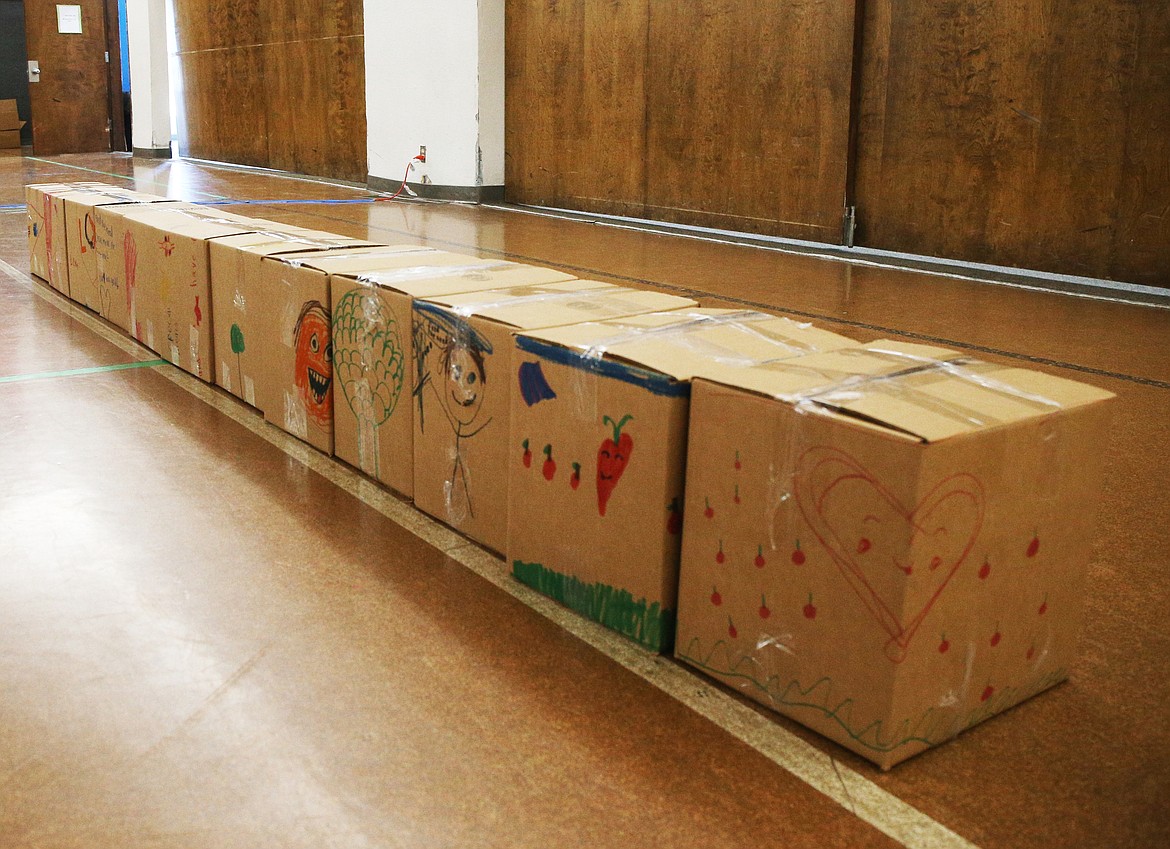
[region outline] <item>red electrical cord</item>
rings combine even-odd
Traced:
[[[409,191],[407,188],[407,180],[412,169],[415,161],[426,163],[425,154],[419,154],[414,157],[408,162],[405,174],[402,182],[398,190],[392,195],[388,197],[378,198],[377,201],[390,201],[396,199],[405,190]],[[410,191],[411,195],[414,196],[414,192]]]

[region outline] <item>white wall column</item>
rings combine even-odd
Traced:
[[[130,72],[132,116],[132,145],[135,156],[170,157],[171,132],[166,10],[165,0],[126,0],[127,32]]]
[[[406,0],[364,0],[366,75],[367,155],[370,188],[396,190],[410,161],[425,145],[428,162],[411,173],[407,181],[420,195],[468,200],[501,198],[504,180],[504,0],[432,0],[423,4]]]

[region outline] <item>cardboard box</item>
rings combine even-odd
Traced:
[[[259,301],[263,288],[261,279],[263,257],[286,253],[376,246],[368,241],[338,236],[330,233],[259,220],[255,232],[218,238],[210,242],[211,294],[214,314],[213,345],[217,359],[215,375],[216,384],[254,407],[258,406],[255,384],[264,360],[257,316],[263,307]]]
[[[509,499],[507,558],[517,579],[657,652],[672,644],[677,588],[690,380],[698,370],[720,362],[749,362],[856,344],[843,337],[783,318],[760,313],[700,309],[523,333],[517,336],[512,370],[520,391],[513,393],[508,463]]]
[[[19,119],[16,100],[12,99],[0,100],[0,148],[17,148],[21,147],[20,138],[20,131],[26,122]]]
[[[119,192],[119,203],[126,200],[117,186],[92,181],[79,182],[31,184],[24,187],[28,217],[28,234],[31,272],[49,283],[51,287],[70,297],[69,273],[64,195],[74,192]]]
[[[264,290],[258,324],[264,362],[255,386],[257,403],[267,420],[328,454],[333,452],[333,380],[330,275],[349,272],[373,276],[384,274],[416,279],[435,273],[433,266],[469,267],[485,263],[473,257],[416,246],[400,246],[396,248],[353,248],[267,256],[262,260],[261,283]]]
[[[211,300],[209,243],[215,239],[252,231],[260,222],[221,210],[173,204],[153,204],[117,208],[116,249],[115,275],[120,271],[125,297],[111,305],[107,316],[168,361],[209,383],[214,379],[213,317]]]
[[[446,253],[443,266],[437,253],[426,260],[433,265],[419,265],[420,257],[415,257],[413,266],[370,272],[332,273],[330,284],[332,297],[335,388],[341,393],[334,406],[334,454],[405,496],[412,497],[414,484],[413,421],[419,398],[414,392],[416,370],[412,329],[413,302],[416,297],[435,296],[573,279],[571,275],[545,268],[495,260],[474,259]]]
[[[697,306],[692,299],[587,280],[570,281],[415,300],[413,321],[418,403],[414,431],[414,499],[417,506],[491,549],[503,552],[507,542],[509,408],[518,385],[511,379],[514,332]]]
[[[676,657],[887,768],[1063,680],[1073,660],[1108,427],[1108,391],[1031,371],[978,362],[946,349],[884,341],[755,368],[725,368],[696,383],[693,392]]]
[[[123,281],[126,276],[124,245],[118,241],[123,236],[119,222],[121,211],[135,206],[167,203],[177,208],[193,206],[183,202],[109,186],[82,189],[62,195],[60,199],[64,208],[69,297],[127,330],[126,319],[115,320],[110,317],[128,314],[127,294]]]

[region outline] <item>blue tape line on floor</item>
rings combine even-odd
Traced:
[[[67,377],[141,368],[153,367],[168,364],[167,360],[160,359],[141,361],[58,371],[6,376],[0,377],[0,384]]]

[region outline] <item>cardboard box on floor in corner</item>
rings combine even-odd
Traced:
[[[26,122],[19,118],[16,99],[5,99],[0,101],[0,149],[21,148],[20,131]]]
[[[853,340],[785,318],[756,312],[704,309],[700,308],[517,334],[511,378],[520,389],[513,393],[507,465],[509,502],[507,558],[517,579],[652,650],[667,651],[673,642],[681,532],[690,378],[719,362],[754,362],[855,345]],[[703,521],[688,512],[688,522]]]
[[[513,336],[515,332],[695,307],[696,301],[678,296],[588,280],[569,281],[420,299],[414,305],[417,404],[414,434],[414,493],[415,505],[494,551],[503,552],[507,541],[510,398],[519,391],[512,374]]]
[[[335,374],[334,431],[334,455],[407,497],[414,496],[414,417],[417,405],[412,317],[414,299],[569,280],[572,276],[552,269],[505,261],[436,253],[428,256],[416,255],[411,266],[373,271],[333,271],[330,276]]]
[[[1067,678],[1074,657],[1108,432],[1109,392],[1028,370],[977,362],[953,351],[882,340],[859,347],[749,368],[724,367],[695,382],[692,398],[676,657],[886,768],[946,739]]]
[[[213,330],[213,347],[216,353],[215,381],[220,387],[263,412],[256,396],[256,380],[265,360],[264,341],[257,318],[263,310],[261,273],[263,257],[280,254],[379,246],[374,242],[258,219],[257,229],[253,232],[219,238],[210,242],[211,294],[214,315]]]

